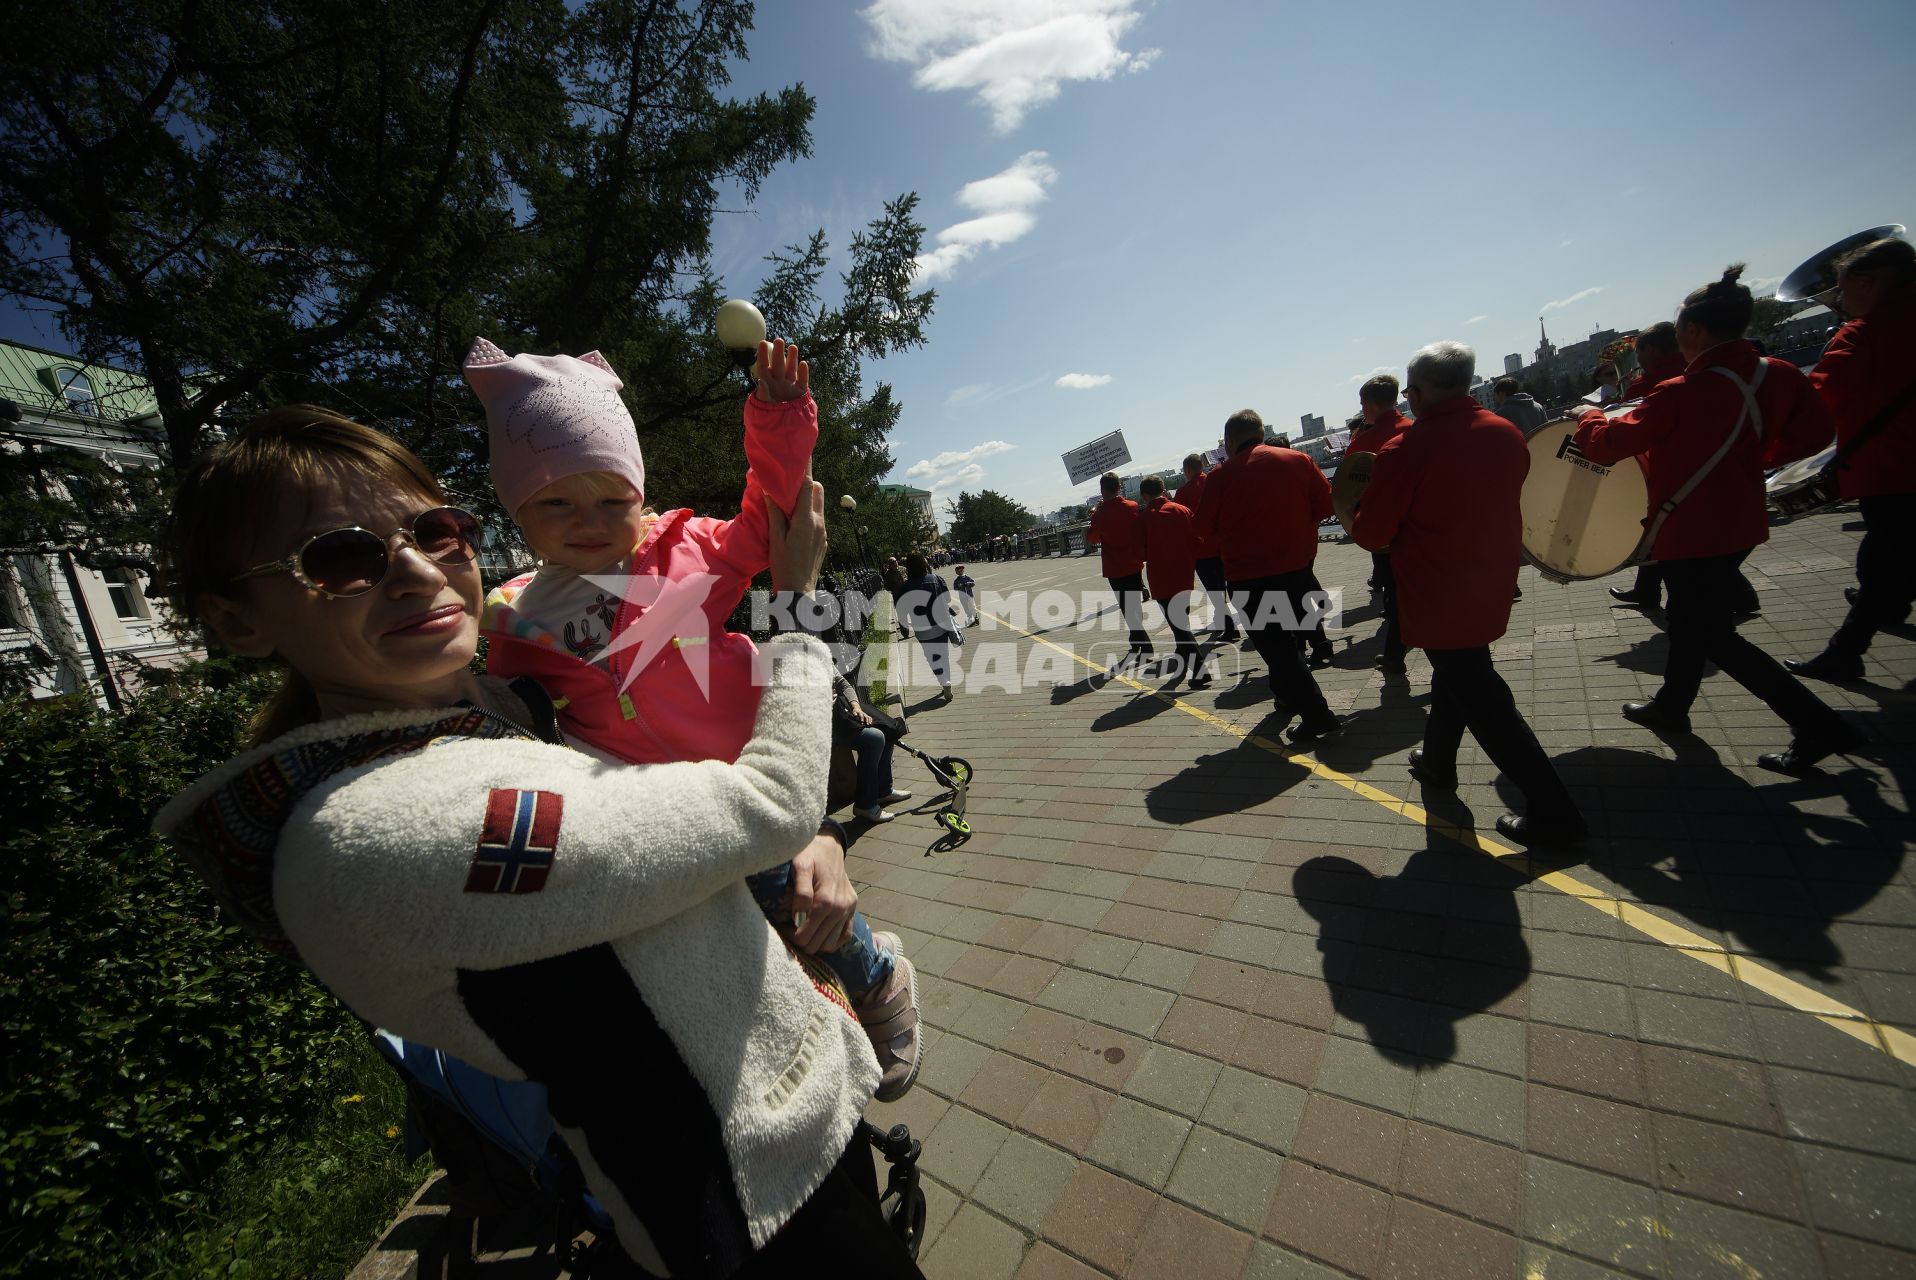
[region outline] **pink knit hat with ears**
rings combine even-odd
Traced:
[[[537,492],[557,480],[587,472],[606,472],[626,478],[642,496],[644,492],[644,466],[634,422],[619,394],[623,384],[597,350],[580,357],[522,354],[511,357],[483,337],[476,338],[463,363],[462,374],[482,402],[488,422],[492,479],[503,506],[512,515]]]

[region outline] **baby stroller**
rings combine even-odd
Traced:
[[[447,1054],[381,1029],[372,1031],[375,1046],[407,1084],[406,1153],[412,1159],[429,1149],[448,1174],[457,1209],[472,1223],[488,1216],[532,1208],[551,1223],[550,1236],[574,1280],[585,1280],[603,1260],[602,1243],[612,1235],[611,1219],[585,1186],[578,1164],[558,1134],[547,1109],[545,1087],[532,1081],[504,1081]],[[917,1164],[922,1146],[902,1123],[885,1131],[862,1119],[857,1132],[882,1154],[889,1169],[880,1210],[915,1259],[922,1243],[927,1209]],[[633,1274],[621,1259],[610,1271],[622,1276]],[[590,1230],[593,1243],[581,1245],[576,1238]]]
[[[971,766],[964,759],[954,756],[933,757],[899,739],[895,745],[923,762],[942,793],[933,803],[938,804],[935,820],[953,837],[968,837],[972,832],[965,815],[968,786],[972,776]]]

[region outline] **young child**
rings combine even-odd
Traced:
[[[968,573],[965,565],[959,563],[956,567],[952,585],[955,592],[962,598],[966,617],[962,625],[975,626],[980,618],[975,598],[975,581]]]
[[[602,356],[509,355],[481,337],[466,357],[462,372],[486,409],[494,487],[542,566],[490,593],[482,617],[490,673],[507,678],[530,675],[553,697],[566,733],[600,755],[631,763],[738,758],[751,732],[762,690],[753,680],[755,645],[723,625],[756,574],[769,566],[768,492],[788,509],[804,482],[818,427],[807,367],[784,342],[760,344],[754,389],[743,413],[748,473],[739,515],[723,522],[682,509],[656,514],[644,505],[645,470],[634,423],[619,394],[622,383]],[[884,1070],[878,1100],[891,1102],[912,1087],[921,1059],[915,974],[894,933],[873,933],[860,912],[845,943],[821,957],[844,983]],[[792,913],[793,866],[789,863],[747,878],[768,919],[788,935],[805,927]],[[589,579],[624,578],[623,594]]]

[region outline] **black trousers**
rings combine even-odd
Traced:
[[[1492,762],[1524,795],[1529,815],[1548,821],[1575,816],[1579,810],[1519,709],[1509,688],[1494,666],[1488,645],[1462,649],[1426,649],[1432,668],[1431,705],[1424,741],[1424,757],[1436,770],[1452,770],[1464,730],[1468,729]]]
[[[1653,605],[1661,600],[1664,582],[1663,564],[1652,561],[1639,566],[1631,593]],[[1734,601],[1738,612],[1757,612],[1760,606],[1760,599],[1755,589],[1739,570]]]
[[[1292,633],[1294,642],[1301,653],[1308,649],[1330,649],[1330,643],[1327,637],[1323,615],[1319,614],[1308,627],[1301,627]],[[1313,592],[1321,594],[1325,591],[1315,574],[1314,565],[1303,571],[1307,576],[1308,585],[1296,601],[1299,619],[1303,618],[1308,611],[1302,596]]]
[[[1199,580],[1205,591],[1213,612],[1211,626],[1213,630],[1222,628],[1222,639],[1229,640],[1237,639],[1239,628],[1231,608],[1228,589],[1221,558],[1213,556],[1197,560],[1195,568]]]
[[[1916,493],[1865,497],[1859,500],[1866,531],[1857,552],[1856,571],[1858,588],[1856,601],[1828,645],[1833,651],[1860,656],[1866,652],[1877,630],[1905,623],[1916,600]]]
[[[1142,571],[1105,580],[1117,597],[1121,613],[1129,632],[1128,648],[1132,651],[1149,655],[1153,650],[1153,645],[1143,626],[1142,609],[1145,592]]]
[[[771,1240],[735,1274],[735,1280],[789,1280],[797,1275],[834,1273],[862,1277],[895,1277],[922,1280],[922,1273],[893,1229],[884,1220],[878,1206],[879,1196],[871,1146],[857,1134],[843,1156],[815,1193]]]
[[[1232,597],[1243,616],[1254,649],[1267,666],[1273,697],[1288,709],[1309,719],[1330,715],[1329,708],[1287,624],[1294,625],[1306,609],[1302,598],[1314,588],[1315,578],[1308,569],[1232,584]]]
[[[1740,587],[1746,586],[1739,569],[1749,551],[1720,556],[1668,561],[1661,564],[1669,594],[1666,612],[1668,651],[1663,685],[1654,698],[1659,708],[1681,715],[1687,714],[1700,689],[1706,663],[1712,663],[1768,705],[1799,735],[1836,738],[1845,732],[1836,714],[1782,667],[1781,663],[1738,634],[1734,617]]]
[[[1406,651],[1402,641],[1393,568],[1388,552],[1372,552],[1374,591],[1380,602],[1383,615],[1382,633],[1383,641],[1382,657],[1386,659],[1401,659]]]
[[[1163,612],[1174,639],[1174,652],[1183,673],[1189,675],[1195,672],[1198,653],[1197,645],[1191,626],[1190,612],[1194,597],[1189,592],[1170,598],[1156,601]]]

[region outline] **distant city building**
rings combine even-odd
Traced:
[[[164,605],[147,597],[148,577],[128,566],[97,571],[80,564],[72,549],[55,547],[0,556],[0,662],[21,667],[36,698],[81,693],[109,706],[108,684],[116,695],[135,691],[138,667],[171,668],[200,653],[198,646],[175,637]],[[60,453],[88,454],[118,469],[157,467],[164,439],[157,399],[144,379],[129,371],[22,344],[0,341],[0,448],[15,454],[31,451],[47,461],[43,473],[49,486],[60,486]]]
[[[1522,354],[1512,353],[1504,356],[1504,375],[1515,375],[1519,373],[1523,366]]]
[[[917,508],[921,516],[927,521],[936,524],[932,495],[930,491],[919,489],[912,486],[899,484],[882,484],[878,486],[879,493],[901,496],[910,500]]]
[[[1320,415],[1305,414],[1300,416],[1303,437],[1307,439],[1323,435],[1326,429],[1325,419]]]

